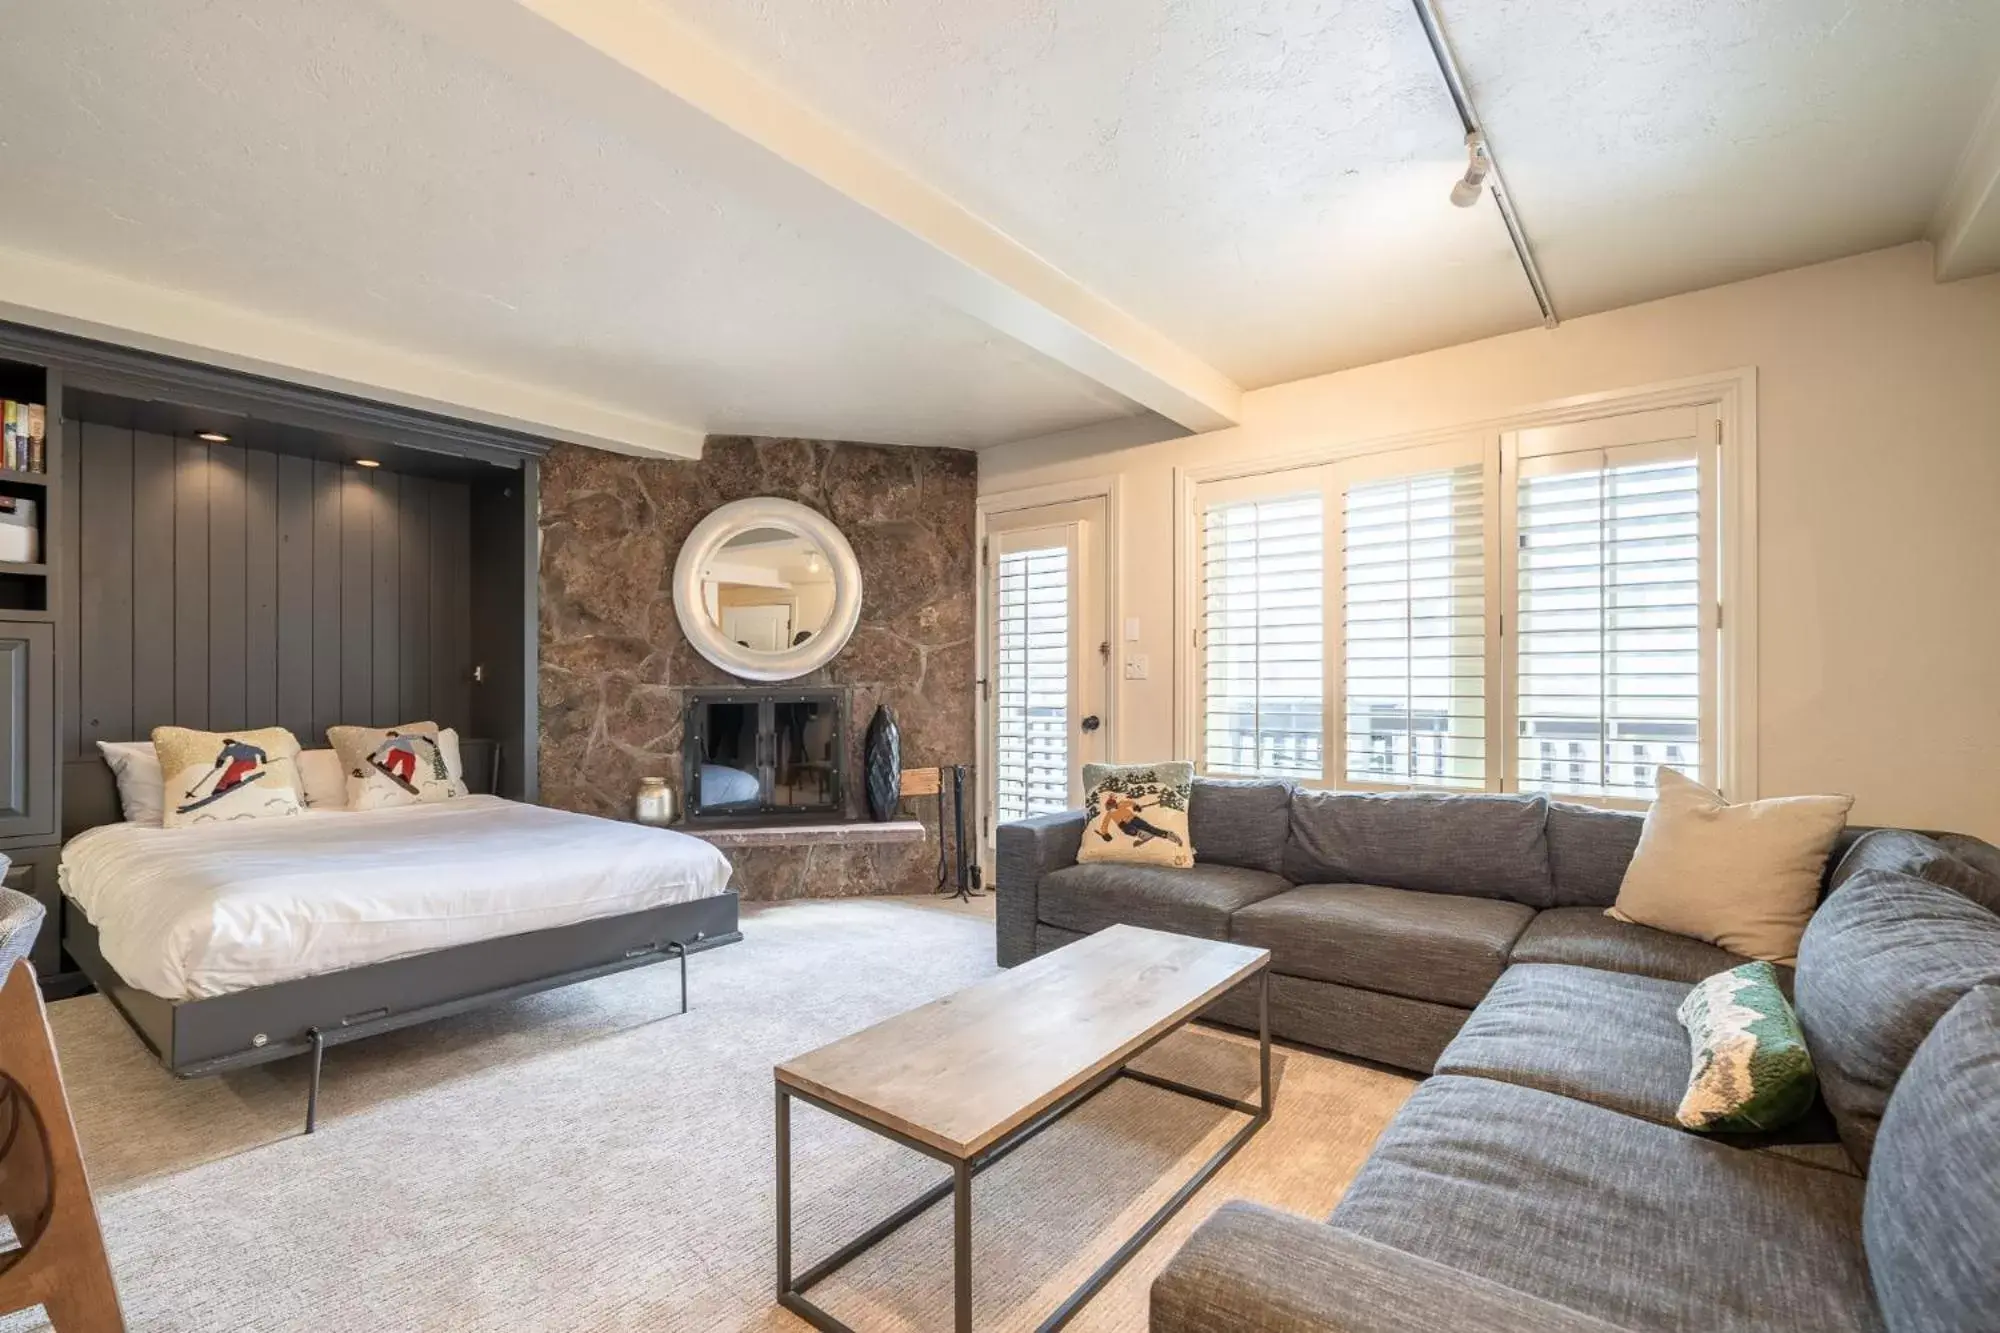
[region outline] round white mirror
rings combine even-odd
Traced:
[[[776,681],[799,677],[824,665],[844,647],[859,618],[862,579],[853,551],[836,526],[818,512],[795,502],[766,497],[737,501],[718,508],[697,525],[677,557],[672,587],[677,617],[690,643],[709,661],[735,675],[751,680]]]

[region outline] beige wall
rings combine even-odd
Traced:
[[[994,448],[980,454],[981,495],[1116,473],[1120,482],[1119,616],[1140,618],[1151,679],[1116,682],[1119,757],[1151,758],[1173,726],[1173,468],[1269,456],[1485,421],[1557,400],[1753,366],[1758,375],[1760,621],[1758,763],[1761,795],[1837,790],[1857,795],[1856,820],[1951,828],[2000,839],[2000,275],[1940,286],[1932,280],[1929,246],[1911,245],[1421,355],[1250,393],[1242,427],[1103,453],[1103,441],[1055,437]]]

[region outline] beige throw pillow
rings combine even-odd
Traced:
[[[1103,861],[1181,867],[1194,864],[1188,812],[1193,776],[1192,763],[1183,762],[1120,766],[1084,764],[1083,771],[1088,816],[1077,858],[1078,863]]]
[[[163,825],[168,828],[297,814],[301,807],[295,761],[300,746],[289,730],[275,728],[217,733],[172,726],[156,728],[151,735],[164,782]]]
[[[1705,941],[1751,958],[1793,965],[1801,936],[1817,904],[1825,864],[1853,803],[1852,796],[1807,796],[1776,798],[1735,805],[1674,769],[1658,769],[1656,795],[1610,916]]]
[[[330,727],[327,734],[347,776],[347,808],[359,811],[443,801],[465,796],[468,791],[451,769],[435,723],[425,721],[390,728]]]

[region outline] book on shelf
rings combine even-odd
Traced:
[[[46,410],[43,404],[24,403],[9,399],[0,403],[0,465],[16,471],[42,473],[46,471]]]

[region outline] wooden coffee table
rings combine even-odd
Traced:
[[[949,1194],[954,1198],[955,1330],[972,1329],[971,1220],[973,1178],[1121,1076],[1242,1112],[1251,1118],[1039,1326],[1058,1329],[1076,1313],[1270,1117],[1269,951],[1120,924],[775,1067],[778,1301],[819,1329],[850,1333],[849,1327],[809,1300],[805,1292]],[[796,1276],[792,1269],[790,1124],[793,1099],[816,1106],[950,1165],[953,1175]],[[1259,977],[1260,1101],[1251,1103],[1132,1069],[1127,1064],[1236,985]]]

